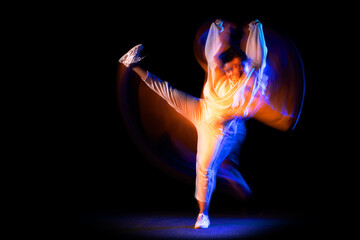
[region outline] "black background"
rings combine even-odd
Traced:
[[[317,224],[325,219],[328,212],[328,203],[339,197],[334,189],[338,189],[334,174],[331,170],[336,151],[328,130],[339,131],[327,120],[334,117],[330,113],[334,105],[327,104],[329,89],[335,79],[327,70],[333,44],[326,39],[331,39],[338,28],[338,22],[329,16],[324,15],[321,8],[305,6],[298,4],[260,6],[256,4],[220,3],[215,6],[209,3],[198,6],[179,3],[139,3],[133,4],[91,4],[72,6],[57,6],[62,10],[53,15],[48,11],[49,18],[55,19],[47,36],[52,42],[49,51],[51,58],[45,59],[50,65],[49,77],[56,83],[52,92],[57,101],[49,107],[55,114],[51,134],[52,138],[49,156],[52,160],[47,173],[56,179],[52,187],[56,207],[71,215],[85,215],[89,213],[158,212],[172,212],[187,211],[196,214],[197,206],[193,196],[195,188],[194,184],[185,182],[163,171],[149,161],[129,132],[119,107],[117,87],[118,59],[135,44],[143,43],[147,57],[144,63],[148,69],[178,88],[195,96],[200,96],[205,74],[196,61],[193,51],[193,43],[196,32],[203,23],[216,18],[230,19],[241,24],[258,19],[266,26],[287,36],[297,48],[304,64],[306,83],[306,92],[302,115],[295,130],[289,133],[280,132],[252,120],[248,121],[248,135],[244,147],[243,173],[255,195],[247,202],[240,201],[221,191],[215,191],[210,211],[217,212],[251,211],[257,214],[288,214],[302,217],[309,224]],[[185,68],[193,79],[184,79],[181,72]]]

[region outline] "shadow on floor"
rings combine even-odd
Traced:
[[[126,237],[129,239],[258,239],[300,239],[306,236],[309,237],[309,230],[300,220],[270,217],[249,217],[222,215],[210,216],[211,226],[207,229],[194,229],[193,227],[197,216],[181,214],[137,214],[135,215],[93,215],[77,219],[78,225],[73,227],[80,237],[108,239],[113,239],[121,237]]]

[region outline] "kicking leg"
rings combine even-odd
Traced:
[[[127,67],[131,67],[134,72],[155,92],[166,101],[171,106],[178,112],[194,124],[199,123],[201,116],[201,100],[181,91],[174,88],[167,82],[161,80],[153,74],[139,66],[138,62],[142,59],[139,55],[142,48],[141,43],[133,48],[121,58],[120,58],[119,62],[124,64]]]

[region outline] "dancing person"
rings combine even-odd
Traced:
[[[119,62],[130,68],[155,92],[196,127],[198,139],[197,140],[195,197],[199,206],[199,213],[194,228],[208,228],[210,224],[208,211],[212,194],[215,188],[217,175],[231,175],[231,180],[240,186],[243,196],[251,195],[251,190],[239,172],[233,169],[219,168],[224,160],[228,159],[236,163],[238,159],[240,148],[245,139],[246,133],[245,120],[255,116],[266,119],[270,126],[285,131],[289,128],[294,121],[292,117],[276,111],[270,106],[266,93],[267,77],[264,73],[266,63],[267,49],[261,24],[257,19],[249,24],[249,32],[245,51],[241,50],[240,46],[230,44],[228,25],[220,20],[216,20],[209,29],[205,45],[205,56],[207,64],[207,78],[201,98],[197,98],[170,86],[168,82],[161,80],[150,72],[142,68],[138,63],[141,59],[140,52],[143,47],[140,43],[120,58]]]

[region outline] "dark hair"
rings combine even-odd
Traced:
[[[248,59],[248,58],[245,52],[240,49],[240,47],[235,46],[231,46],[229,49],[219,55],[219,59],[221,60],[222,66],[226,63],[231,61],[232,60],[236,57],[238,57],[241,59],[242,63],[246,62]]]

